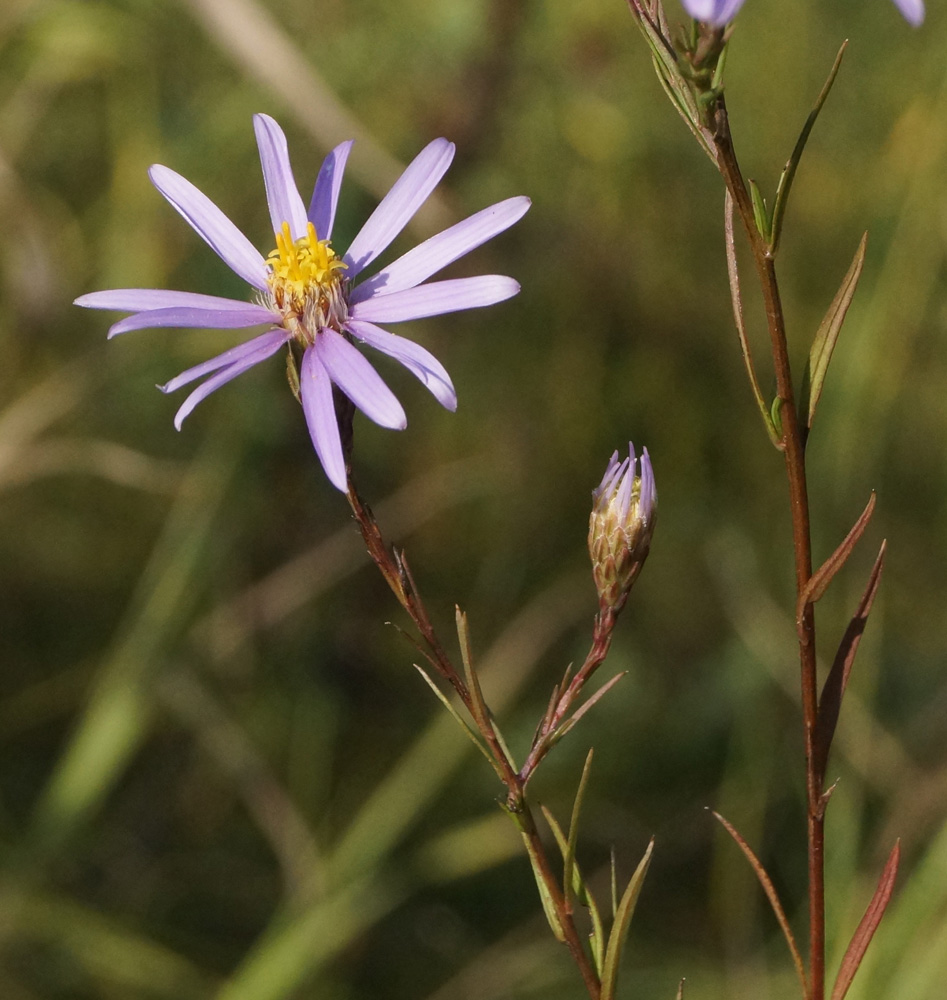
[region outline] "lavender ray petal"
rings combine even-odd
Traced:
[[[923,22],[925,14],[925,9],[923,0],[894,0],[902,14],[909,23],[916,27]]]
[[[423,242],[354,289],[350,297],[352,303],[363,301],[378,292],[387,294],[416,286],[437,272],[516,223],[530,207],[530,199],[521,196],[508,199],[487,208]]]
[[[446,172],[454,155],[454,145],[441,137],[427,145],[409,165],[382,200],[356,236],[343,259],[349,268],[348,277],[352,278],[387,248],[417,211]]]
[[[240,311],[253,305],[244,300],[237,300],[197,293],[158,289],[113,289],[84,294],[74,300],[74,304],[88,308],[127,311],[143,311],[173,308],[189,308]]]
[[[345,327],[354,337],[398,361],[418,378],[444,407],[454,413],[457,407],[457,399],[455,390],[449,375],[437,359],[424,348],[408,339],[391,333],[367,322],[349,321]]]
[[[281,342],[277,341],[276,345],[268,345],[255,351],[246,352],[244,356],[218,371],[190,393],[175,415],[174,422],[176,429],[180,431],[183,422],[198,404],[219,388],[270,356],[280,347]],[[168,392],[168,386],[158,387]]]
[[[169,393],[212,372],[239,363],[251,355],[254,359],[250,364],[255,364],[274,354],[291,336],[285,331],[280,329],[267,331],[181,373],[166,384],[158,387],[163,393]]]
[[[690,16],[697,20],[716,25],[722,26],[730,22],[743,4],[744,0],[683,0],[683,5]]]
[[[294,241],[307,234],[307,218],[304,206],[292,174],[285,134],[275,120],[264,114],[255,114],[253,121],[264,178],[267,201],[274,233],[281,232],[283,222],[288,222]]]
[[[474,277],[440,281],[385,295],[379,295],[353,306],[349,313],[352,319],[386,322],[400,322],[490,305],[507,299],[518,293],[520,286],[513,278],[495,275],[485,275]]]
[[[318,174],[309,208],[308,217],[313,224],[319,239],[331,239],[338,200],[345,167],[354,140],[349,140],[335,147],[325,159]]]
[[[347,479],[345,462],[332,394],[332,384],[328,373],[319,359],[315,347],[308,347],[304,354],[300,374],[300,395],[306,421],[315,451],[328,478],[336,488],[343,492],[347,492]]]
[[[362,354],[342,336],[333,330],[324,327],[318,334],[315,346],[319,358],[332,380],[366,416],[381,426],[393,429],[404,429],[407,424],[406,416],[400,403],[372,366]]]
[[[174,171],[161,165],[153,165],[149,170],[149,176],[157,189],[224,261],[233,271],[254,287],[262,291],[266,290],[266,267],[263,257],[250,242],[216,205],[192,184]]]
[[[648,448],[644,448],[640,463],[640,470],[641,480],[639,496],[645,517],[650,517],[654,507],[657,497],[655,481]]]
[[[224,329],[241,328],[267,323],[271,324],[278,319],[270,310],[263,307],[245,303],[243,309],[215,309],[182,307],[153,309],[140,312],[119,321],[111,326],[108,333],[108,339],[133,330],[162,327],[178,327]]]

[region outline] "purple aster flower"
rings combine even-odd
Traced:
[[[599,487],[593,491],[593,508],[590,517],[588,545],[593,567],[593,574],[602,606],[619,612],[648,555],[657,513],[657,496],[653,472],[647,447],[637,462],[634,446],[629,442],[629,456],[620,461],[618,451],[614,451]]]
[[[276,247],[265,259],[236,227],[196,186],[165,166],[153,165],[148,174],[158,190],[235,273],[257,290],[254,303],[188,292],[147,289],[122,289],[90,293],[75,300],[78,306],[133,312],[110,328],[109,337],[147,327],[245,328],[266,323],[270,329],[182,373],[160,388],[167,393],[204,378],[183,402],[175,417],[176,428],[212,392],[288,345],[301,353],[298,393],[315,450],[330,481],[343,492],[347,489],[345,457],[333,400],[333,384],[360,410],[381,426],[403,430],[407,421],[399,401],[352,341],[362,342],[392,357],[417,376],[447,410],[456,410],[456,392],[444,367],[424,348],[379,326],[490,305],[514,296],[520,287],[511,277],[491,275],[427,282],[429,277],[517,222],[531,205],[527,197],[515,197],[488,207],[427,240],[365,280],[357,279],[400,233],[446,173],[454,154],[454,145],[441,137],[424,148],[385,196],[341,257],[332,247],[331,238],[343,172],[353,142],[342,143],[327,156],[319,172],[307,212],[293,179],[285,135],[273,119],[261,114],[253,117]]]
[[[743,0],[682,0],[685,9],[689,15],[698,20],[713,24],[719,27],[731,22],[742,5]],[[923,21],[925,11],[923,0],[893,0],[907,21],[916,27]]]

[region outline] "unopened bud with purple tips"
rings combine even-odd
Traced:
[[[637,461],[633,444],[629,444],[629,456],[620,461],[617,450],[612,456],[601,483],[593,493],[593,507],[590,519],[588,542],[594,577],[602,608],[617,612],[621,610],[648,554],[656,517],[657,497],[653,472],[647,447]]]

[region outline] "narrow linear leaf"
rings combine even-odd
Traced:
[[[466,614],[456,607],[455,612],[456,624],[464,669],[471,702],[471,712],[478,727],[482,734],[492,733],[512,770],[516,770],[512,757],[506,744],[494,721],[483,696],[478,676],[473,665]]]
[[[770,439],[778,449],[783,447],[768,407],[763,396],[756,373],[751,351],[746,333],[734,234],[734,206],[731,194],[728,189],[725,194],[725,242],[728,274],[733,312],[741,348],[742,355],[752,391]]]
[[[814,736],[815,766],[821,782],[825,776],[829,754],[836,728],[842,702],[856,653],[880,584],[887,542],[882,542],[865,590],[841,641],[820,697]]]
[[[832,554],[810,578],[800,596],[797,610],[799,618],[805,605],[817,602],[824,594],[831,581],[847,560],[867,526],[873,513],[876,501],[876,493],[872,491],[866,507],[845,538]]]
[[[680,69],[677,56],[672,45],[668,40],[669,29],[662,9],[659,4],[652,14],[638,6],[634,19],[650,47],[655,71],[661,85],[674,106],[711,160],[716,164],[716,156],[711,133],[700,124],[700,114],[692,91]]]
[[[601,976],[604,957],[605,940],[603,924],[598,906],[594,897],[585,882],[577,863],[572,866],[571,882],[573,894],[580,904],[588,908],[592,925],[590,936],[590,942],[593,959],[597,973]],[[545,806],[540,806],[542,812],[556,840],[564,860],[569,848],[566,836],[560,825],[553,815]]]
[[[653,837],[627,886],[619,903],[609,937],[603,965],[600,1000],[614,1000],[621,956],[639,895],[651,860],[654,844]]]
[[[468,737],[489,762],[500,779],[504,780],[505,776],[500,766],[453,706],[448,699],[424,669],[417,664],[414,665],[436,696]]]
[[[755,221],[757,229],[762,239],[768,243],[770,238],[770,222],[768,210],[763,196],[756,181],[749,178],[749,185]]]
[[[780,442],[779,446],[782,451],[785,447],[782,440],[783,434],[781,412],[784,402],[783,397],[777,396],[773,400],[769,412],[772,423],[776,434]]]
[[[803,127],[792,153],[781,175],[774,203],[771,230],[771,253],[775,253],[779,243],[785,211],[795,174],[810,134],[835,81],[848,43],[847,39],[841,46],[821,92]]]
[[[874,894],[864,915],[855,932],[842,960],[831,995],[831,1000],[843,1000],[850,986],[890,900],[894,887],[900,856],[900,841],[896,841],[887,861]]]
[[[627,675],[627,671],[623,671],[611,679],[596,692],[573,713],[568,719],[564,721],[550,738],[550,745],[557,743],[566,733],[570,731],[579,720],[598,703],[601,699]]]
[[[803,991],[803,996],[809,997],[808,985],[803,961],[787,918],[772,882],[763,866],[745,840],[727,820],[715,811],[711,811],[713,815],[730,835],[746,857],[759,881],[782,930],[794,963]]]
[[[561,943],[565,943],[566,936],[557,911],[556,906],[545,880],[541,860],[538,856],[532,840],[528,833],[521,829],[521,833],[535,878],[544,912],[548,923],[556,939]],[[515,823],[517,817],[513,816]]]
[[[803,411],[807,410],[806,431],[811,430],[816,410],[822,391],[829,364],[837,342],[840,331],[854,295],[864,264],[867,241],[867,232],[863,235],[847,273],[817,331],[811,348],[802,391]]]
[[[722,90],[725,70],[727,60],[730,49],[729,44],[729,37],[720,52],[711,83],[711,90],[716,91]]]
[[[612,910],[612,917],[614,920],[618,907],[617,876],[617,870],[615,848],[612,844],[610,852],[610,882]]]
[[[655,71],[661,85],[669,99],[701,146],[710,159],[716,164],[716,155],[714,151],[710,134],[700,123],[697,107],[691,108],[690,104],[683,101],[680,94],[663,74],[660,62],[657,57],[653,57],[653,63]]]
[[[589,778],[594,749],[590,748],[586,758],[573,806],[564,861],[563,888],[567,912],[571,912],[571,906],[573,895],[572,870],[575,863],[575,854],[577,846],[580,817]]]

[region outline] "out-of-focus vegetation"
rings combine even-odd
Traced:
[[[405,543],[426,599],[449,629],[455,600],[468,610],[488,694],[520,752],[566,662],[583,657],[595,601],[584,548],[590,493],[614,447],[648,443],[659,480],[661,522],[606,670],[630,674],[546,763],[534,794],[564,815],[590,741],[597,750],[580,858],[603,875],[611,843],[627,875],[653,832],[659,840],[626,955],[625,995],[669,998],[684,975],[692,998],[791,997],[796,986],[775,924],[746,864],[703,809],[720,808],[759,849],[800,928],[804,927],[804,835],[788,513],[780,459],[761,428],[739,359],[726,286],[720,181],[663,97],[623,0],[3,0],[0,26],[0,995],[6,1000],[212,998],[223,1000],[577,997],[576,973],[548,936],[514,831],[493,803],[499,786],[417,677],[389,595],[364,558],[344,501],[324,479],[278,361],[252,371],[205,402],[178,436],[170,424],[176,403],[151,388],[235,340],[227,332],[139,331],[106,345],[107,315],[73,309],[71,299],[94,288],[152,285],[243,297],[245,289],[148,184],[147,165],[165,162],[204,189],[265,253],[271,240],[250,115],[265,110],[283,124],[304,194],[328,147],[358,135],[337,225],[343,246],[411,155],[437,134],[454,139],[459,153],[433,208],[399,245],[510,194],[533,197],[528,217],[455,271],[512,273],[524,287],[515,301],[480,313],[428,320],[409,331],[452,371],[461,399],[457,415],[445,414],[407,373],[378,361],[410,413],[404,435],[357,423],[357,473],[390,536]],[[838,962],[895,836],[905,848],[901,885],[851,997],[939,1000],[947,968],[947,460],[947,76],[947,20],[935,2],[923,29],[912,32],[885,0],[748,0],[727,66],[731,116],[744,169],[770,191],[842,38],[852,43],[797,179],[782,250],[783,293],[799,363],[866,227],[869,259],[824,394],[810,448],[816,557],[828,555],[876,488],[880,503],[865,543],[819,607],[823,655],[830,658],[882,537],[890,540],[886,576],[858,660],[830,771],[841,778],[829,812],[830,952]]]

